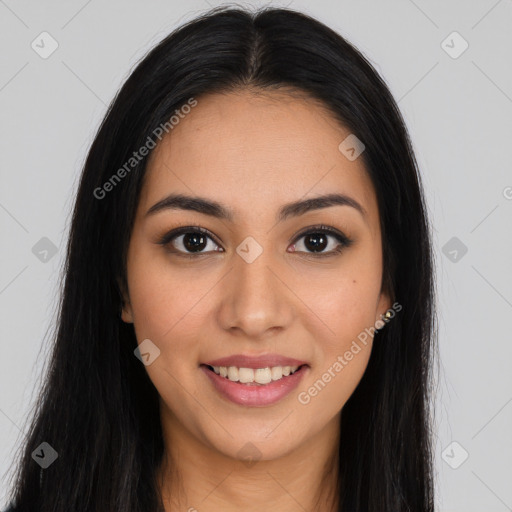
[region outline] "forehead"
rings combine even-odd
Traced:
[[[361,157],[351,162],[339,150],[339,145],[350,133],[318,102],[304,95],[292,95],[282,92],[267,92],[239,91],[225,94],[211,94],[197,98],[197,104],[188,114],[184,114],[153,151],[149,160],[141,196],[141,208],[147,209],[171,192],[208,197],[227,205],[244,220],[261,217],[263,206],[273,214],[283,204],[299,199],[334,192],[350,195],[366,209],[371,220],[378,219],[376,200],[372,184]]]

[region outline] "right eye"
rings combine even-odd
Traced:
[[[164,235],[158,242],[162,246],[166,247],[169,251],[178,255],[192,258],[206,254],[210,252],[223,252],[223,249],[218,246],[214,240],[214,235],[207,230],[198,226],[188,226],[172,230]],[[207,251],[203,250],[209,246],[218,247],[218,249],[212,248]]]

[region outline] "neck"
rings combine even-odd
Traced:
[[[186,511],[191,512],[233,512],[247,509],[247,504],[251,504],[251,509],[266,509],[270,502],[274,509],[284,512],[321,510],[327,512],[336,512],[338,505],[338,482],[339,414],[325,428],[305,443],[297,446],[287,454],[271,460],[242,461],[225,456],[210,445],[204,444],[181,425],[174,416],[163,423],[164,431],[165,456],[157,474],[159,487],[166,512]]]

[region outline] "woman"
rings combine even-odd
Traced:
[[[435,337],[434,286],[430,231],[420,177],[404,122],[387,87],[366,59],[338,34],[304,14],[285,9],[264,9],[255,14],[240,9],[220,8],[199,17],[168,36],[141,61],[114,99],[93,143],[84,167],[72,219],[59,321],[50,368],[19,463],[11,499],[17,511],[203,511],[258,510],[271,503],[277,510],[366,511],[433,511],[433,491],[429,409],[432,356]]]

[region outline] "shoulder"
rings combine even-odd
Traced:
[[[11,504],[2,512],[16,512],[16,510],[12,504]]]

